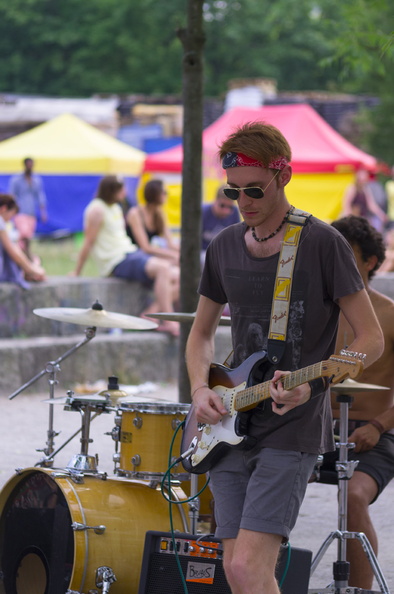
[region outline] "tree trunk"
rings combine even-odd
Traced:
[[[192,313],[196,310],[198,299],[197,289],[201,273],[200,264],[202,184],[202,134],[203,112],[203,48],[205,39],[203,29],[203,0],[188,0],[187,7],[187,27],[178,32],[184,49],[183,58],[183,103],[184,107],[183,128],[182,206],[181,241],[181,270],[180,303],[182,312]],[[190,402],[190,386],[185,363],[185,348],[191,324],[181,322],[179,370],[178,380],[179,384],[179,402]]]

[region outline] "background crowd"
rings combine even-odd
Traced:
[[[142,315],[148,315],[160,311],[172,311],[178,305],[180,273],[180,242],[168,225],[164,208],[167,192],[164,182],[159,179],[150,179],[143,188],[143,199],[136,204],[134,198],[127,196],[124,183],[118,176],[104,176],[101,181],[94,198],[85,211],[83,243],[76,268],[69,274],[80,275],[88,256],[95,260],[101,275],[122,277],[152,287],[155,298]],[[7,194],[3,194],[0,209],[0,281],[16,282],[27,289],[31,280],[37,282],[45,279],[45,272],[38,259],[31,251],[31,242],[35,235],[38,220],[47,221],[47,201],[41,177],[34,172],[34,161],[30,156],[23,160],[23,171],[11,178]],[[394,165],[389,179],[385,182],[380,181],[375,173],[361,168],[355,172],[354,181],[346,188],[341,216],[353,215],[365,218],[383,236],[386,248],[386,256],[377,273],[394,271]],[[201,233],[201,265],[203,268],[206,250],[213,237],[226,227],[241,221],[237,204],[225,196],[222,185],[217,188],[214,202],[202,204]],[[110,212],[117,212],[117,227],[105,229],[105,224]],[[159,328],[177,334],[179,330],[175,324],[164,323]],[[102,217],[97,215],[98,205],[102,207]]]

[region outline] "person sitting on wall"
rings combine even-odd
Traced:
[[[0,282],[14,282],[25,288],[29,288],[29,283],[26,281],[43,281],[46,277],[44,269],[39,265],[29,260],[18,244],[12,241],[7,230],[7,225],[18,212],[18,206],[13,196],[2,193],[0,195]]]
[[[148,254],[136,246],[127,235],[125,225],[124,215],[120,204],[125,198],[125,189],[123,179],[113,175],[108,175],[101,179],[95,198],[89,203],[84,212],[84,240],[74,272],[75,276],[79,276],[90,253],[97,263],[101,276],[112,276],[132,281],[138,281],[147,286],[153,286],[155,300],[141,315],[145,317],[159,311],[172,312],[174,303],[178,298],[178,288],[177,279],[173,272],[173,268],[170,262],[158,257]],[[172,321],[165,321],[157,328],[175,336],[179,336],[179,323]]]
[[[163,206],[167,198],[167,191],[164,186],[163,181],[158,179],[152,179],[146,183],[143,191],[145,204],[134,206],[130,208],[126,214],[126,225],[127,233],[135,244],[141,249],[148,254],[163,258],[168,260],[174,264],[179,264],[180,252],[179,246],[174,240],[166,220],[165,214],[163,210]]]

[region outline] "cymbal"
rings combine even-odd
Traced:
[[[89,308],[90,309],[68,308],[57,307],[59,308],[42,308],[34,309],[33,313],[39,316],[50,319],[65,322],[87,326],[110,328],[117,328],[133,330],[145,330],[154,329],[158,326],[155,322],[145,319],[128,315],[110,312],[104,310]]]
[[[363,383],[357,382],[349,378],[344,381],[335,385],[331,385],[330,389],[336,392],[347,393],[352,392],[373,391],[388,390],[388,387],[373,384]]]
[[[177,312],[162,312],[158,313],[150,314],[149,317],[155,319],[162,319],[170,321],[185,322],[193,322],[196,316],[196,312],[191,313]],[[219,325],[227,326],[231,326],[231,317],[227,316],[222,316],[219,321]]]
[[[100,393],[99,394],[87,395],[78,395],[59,397],[46,399],[42,400],[43,403],[56,404],[64,405],[74,403],[72,402],[77,402],[82,404],[91,405],[106,403],[109,403],[109,399],[105,396]]]

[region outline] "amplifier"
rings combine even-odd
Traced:
[[[170,532],[147,531],[146,536],[138,594],[185,594],[184,586],[180,576],[177,558],[179,562],[189,594],[232,594],[225,576],[222,563],[222,546],[220,540],[206,535],[195,535],[180,533],[174,533],[174,540]],[[312,556],[312,552],[305,549],[282,547],[276,572],[276,576],[280,584],[286,569],[286,574],[281,587],[281,594],[307,594]]]

